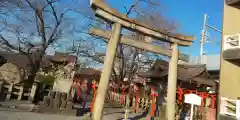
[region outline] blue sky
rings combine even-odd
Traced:
[[[221,30],[222,28],[222,20],[223,2],[220,0],[160,0],[161,5],[159,9],[162,11],[162,15],[167,18],[167,19],[176,21],[179,25],[178,33],[182,33],[188,35],[192,35],[196,37],[195,41],[191,47],[183,48],[181,48],[181,52],[194,56],[195,56],[199,55],[200,49],[200,36],[203,24],[203,17],[205,13],[209,16],[208,20],[208,24],[217,28]],[[209,32],[211,37],[212,37],[212,42],[206,45],[204,51],[205,49],[206,54],[216,54],[220,52],[221,36],[221,34],[217,32],[213,31],[209,29],[208,32]],[[124,6],[124,5],[129,6],[130,4],[134,2],[134,0],[107,0],[110,5],[118,10],[123,13],[125,11]]]

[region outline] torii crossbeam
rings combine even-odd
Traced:
[[[177,71],[178,59],[187,61],[189,57],[183,54],[179,53],[178,46],[190,46],[195,38],[191,36],[186,36],[179,34],[169,34],[168,32],[160,30],[150,27],[144,23],[138,21],[133,19],[128,18],[127,16],[123,15],[103,2],[99,0],[90,0],[91,6],[95,12],[97,17],[99,17],[108,22],[113,24],[113,28],[111,32],[109,31],[105,31],[97,29],[91,29],[90,32],[92,34],[97,35],[109,40],[106,55],[104,62],[104,67],[103,67],[99,85],[97,92],[97,96],[95,102],[93,113],[93,120],[101,120],[107,91],[108,89],[109,80],[111,76],[112,69],[116,52],[117,46],[119,42],[135,47],[143,49],[170,57],[169,68],[168,82],[167,105],[167,113],[166,117],[170,120],[175,120],[175,105],[176,93],[177,75]],[[146,36],[159,40],[166,42],[171,43],[171,49],[164,49],[154,45],[147,43],[136,41],[120,34],[123,27],[132,31],[136,31]]]
[[[120,40],[119,42],[123,44],[124,44],[141,49],[142,49],[152,52],[160,54],[166,56],[171,57],[172,55],[172,51],[169,49],[162,48],[158,46],[154,45],[144,42],[137,40],[135,40],[126,36],[120,35]],[[96,28],[92,28],[89,30],[89,34],[95,35],[100,37],[104,38],[105,41],[108,41],[111,37],[111,32],[109,31],[104,30]],[[180,53],[179,54],[179,59],[184,61],[188,61],[188,59],[189,59],[187,55]]]

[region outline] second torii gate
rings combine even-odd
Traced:
[[[155,29],[145,24],[130,18],[118,12],[114,9],[110,7],[105,3],[98,0],[91,0],[91,7],[95,12],[97,17],[101,18],[108,22],[113,24],[112,31],[109,31],[93,28],[88,32],[91,34],[97,35],[109,40],[105,59],[104,60],[104,67],[103,67],[99,85],[97,92],[97,96],[95,102],[97,102],[94,107],[93,114],[93,120],[101,120],[107,91],[108,89],[109,80],[111,76],[112,69],[116,52],[117,46],[119,42],[123,44],[129,45],[134,47],[143,49],[170,57],[169,71],[168,80],[167,106],[167,116],[168,120],[175,120],[175,105],[176,95],[177,73],[177,69],[178,59],[185,61],[189,60],[187,56],[183,54],[179,53],[178,46],[190,46],[195,38],[191,36],[185,36],[178,34],[168,34],[167,32]],[[122,28],[124,28],[141,33],[148,38],[152,38],[166,42],[171,43],[171,49],[164,49],[158,46],[155,46],[151,44],[131,39],[125,36],[121,35]]]

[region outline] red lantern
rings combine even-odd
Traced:
[[[214,110],[215,109],[216,97],[216,95],[210,95],[211,97],[211,106]]]
[[[125,88],[122,88],[122,89],[121,102],[121,104],[124,104],[124,94]]]
[[[181,102],[182,100],[183,92],[183,88],[178,88],[177,91],[178,98],[178,102]]]
[[[205,98],[208,98],[209,94],[206,92],[200,92],[199,94],[202,99],[202,103],[201,106],[203,107],[205,103],[204,102]]]
[[[133,109],[136,113],[136,108],[138,104],[139,95],[139,91],[137,89],[135,92],[136,97],[135,95],[135,105]]]
[[[154,117],[155,110],[156,98],[158,95],[158,94],[155,90],[154,88],[151,88],[152,104],[151,115],[151,117]]]
[[[93,99],[91,104],[92,106],[91,105],[91,110],[89,111],[93,112],[94,104],[96,97],[96,83],[94,83],[92,84],[93,94]]]

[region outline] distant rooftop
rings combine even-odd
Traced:
[[[206,64],[208,70],[219,70],[220,68],[220,54],[215,54],[217,55],[205,55],[203,59],[203,63]],[[189,62],[187,63],[192,64],[200,64],[201,58],[200,60],[200,56],[192,56],[189,58]],[[181,61],[180,63],[182,63]]]

